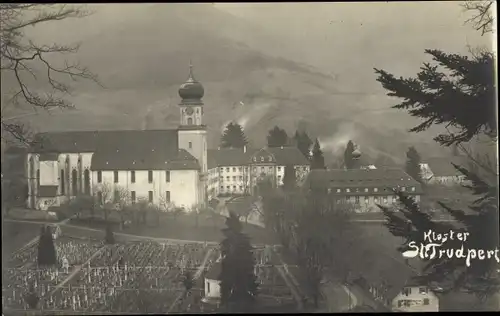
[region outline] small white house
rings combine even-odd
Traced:
[[[439,299],[437,296],[429,287],[416,284],[406,284],[393,298],[389,298],[391,310],[394,312],[439,312]]]
[[[220,301],[221,296],[220,289],[220,282],[219,278],[221,270],[221,263],[218,261],[214,263],[214,264],[206,274],[205,276],[204,285],[205,296],[201,301],[205,303],[218,304]]]

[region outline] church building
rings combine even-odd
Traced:
[[[204,107],[202,99],[204,95],[204,87],[194,78],[191,65],[188,80],[179,89],[180,124],[176,129],[156,130],[88,131],[50,132],[37,134],[33,145],[27,155],[25,171],[28,181],[28,191],[27,208],[48,209],[81,194],[95,196],[100,203],[113,203],[119,200],[126,200],[130,203],[145,200],[161,207],[168,208],[174,205],[189,210],[196,206],[204,205],[207,199],[206,189],[207,169],[207,129],[203,119]]]

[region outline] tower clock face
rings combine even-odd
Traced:
[[[185,111],[187,115],[192,115],[194,112],[192,108],[190,107],[188,107]]]

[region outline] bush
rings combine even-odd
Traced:
[[[62,206],[51,206],[53,207],[49,207],[47,211],[56,213],[57,217],[58,220],[61,221],[70,218],[72,214],[71,215],[71,211],[66,207]]]

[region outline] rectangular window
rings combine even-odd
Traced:
[[[207,293],[210,293],[210,282],[207,282]]]
[[[229,190],[230,190],[230,186],[226,186],[226,189]]]
[[[170,171],[166,171],[165,176],[166,174],[166,181],[167,183],[170,182]]]
[[[224,177],[222,176],[220,176],[220,181],[223,181],[224,179]]]
[[[233,181],[236,181],[236,176],[233,176]]]
[[[226,180],[229,181],[230,181],[230,176],[226,176]]]
[[[220,172],[222,173],[224,170],[224,168],[219,168]]]
[[[341,189],[337,189],[336,192],[339,193],[341,192]]]
[[[348,193],[350,193],[350,189],[347,188],[346,191]]]
[[[148,200],[151,204],[153,201],[153,191],[148,191]]]
[[[243,190],[243,186],[240,186],[240,190],[242,191]]]
[[[374,188],[374,190],[373,188],[374,192],[378,192],[378,188]]]
[[[411,190],[413,192],[415,192],[415,187],[412,187]]]
[[[192,142],[189,142],[189,149],[192,149]]]
[[[233,190],[236,190],[236,186],[233,186]]]
[[[233,172],[236,172],[236,167],[233,167]]]
[[[277,169],[279,171],[281,171],[281,167],[278,166]]]
[[[230,168],[228,167],[226,167],[226,172],[230,172]]]
[[[409,288],[404,288],[402,292],[405,296],[409,296],[411,293],[411,289]]]
[[[136,179],[135,181],[135,171],[131,171],[131,183],[135,183]]]
[[[153,181],[153,171],[149,170],[148,173],[148,183],[152,183]]]
[[[114,183],[118,183],[119,182],[118,175],[118,171],[114,171]]]
[[[429,305],[429,299],[427,298],[426,297],[423,301],[423,305]]]
[[[272,167],[271,166],[267,168],[269,169],[267,170],[272,171]]]
[[[220,186],[220,189],[223,190],[224,188],[224,186]]]
[[[242,167],[239,167],[239,172],[243,171],[242,170]]]
[[[427,288],[425,287],[420,287],[419,289],[419,293],[422,294],[427,294]]]
[[[170,201],[170,191],[166,191],[166,202],[169,203]]]
[[[102,183],[102,171],[98,171],[97,174],[97,179],[98,183]]]
[[[239,176],[239,180],[242,181],[243,180],[243,176]]]
[[[131,202],[134,203],[136,202],[136,193],[135,191],[131,191]]]
[[[367,188],[365,188],[364,192],[368,192],[370,190]]]
[[[405,187],[401,187],[401,191],[404,192],[405,192],[406,188]]]

